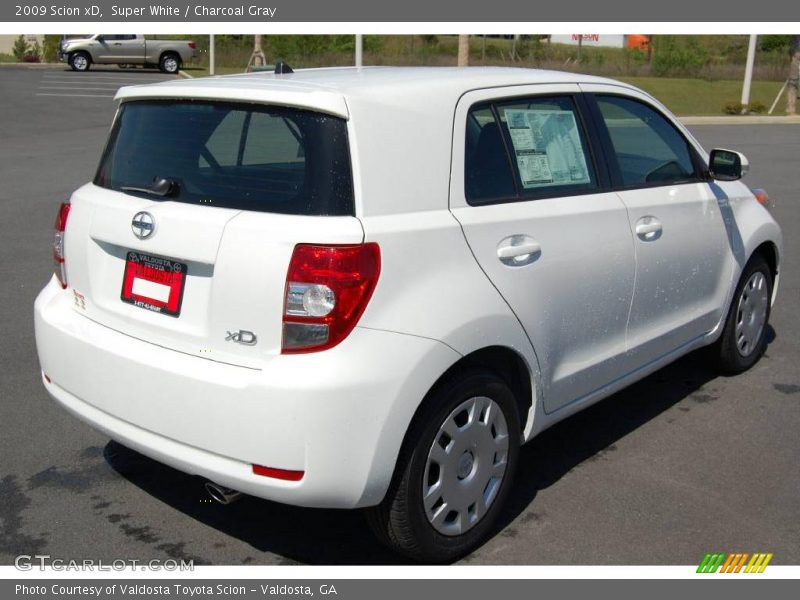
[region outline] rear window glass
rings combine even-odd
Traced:
[[[346,124],[343,119],[310,111],[280,107],[214,102],[166,101],[134,101],[122,105],[95,179],[95,185],[153,199],[237,209],[300,215],[354,215],[353,188]]]

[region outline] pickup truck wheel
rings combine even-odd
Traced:
[[[497,517],[509,493],[518,456],[520,427],[516,400],[503,380],[488,371],[473,371],[445,383],[428,400],[412,424],[399,459],[394,479],[383,502],[367,511],[367,520],[379,539],[396,551],[423,562],[450,562],[469,553],[491,535]]]
[[[766,345],[766,331],[770,313],[773,283],[771,270],[765,259],[757,254],[745,266],[733,297],[722,335],[712,349],[717,366],[723,372],[729,374],[741,373],[754,365],[765,351]]]
[[[75,52],[71,57],[69,61],[72,70],[82,72],[89,70],[91,63],[91,58],[87,53],[83,52]]]
[[[167,53],[161,57],[159,65],[160,70],[165,73],[174,74],[178,72],[181,64],[180,59],[176,54],[172,53]]]

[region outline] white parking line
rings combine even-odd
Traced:
[[[67,94],[45,93],[36,93],[35,96],[45,96],[68,97],[81,97],[104,98],[114,98],[114,95],[83,94]]]
[[[76,86],[39,86],[38,90],[39,89],[52,89],[75,90],[89,90],[112,91],[116,91],[117,88],[96,87]]]
[[[169,76],[161,77],[157,74],[143,78],[122,74],[118,75],[110,74],[104,75],[98,74],[72,73],[63,71],[43,73],[34,96],[54,97],[99,98],[105,99],[114,97],[119,88],[129,85],[149,84],[172,80],[176,78]]]
[[[118,80],[104,79],[104,80],[84,78],[44,78],[40,81],[46,82],[50,82],[93,83],[111,85],[134,85],[148,83],[157,83],[163,81],[169,81],[167,80],[140,80],[122,79]]]
[[[141,78],[138,76],[113,76],[93,75],[79,74],[71,75],[67,72],[61,72],[57,73],[44,73],[43,76],[47,78],[60,78],[77,79],[81,78],[90,79],[100,79],[132,81],[168,81],[176,78],[167,76],[161,77],[151,77]]]
[[[113,81],[109,80],[97,81],[93,79],[87,79],[83,80],[79,78],[46,78],[41,81],[47,83],[77,83],[81,82],[97,84],[98,85],[121,85],[130,84],[153,83],[165,80],[134,80],[136,81],[127,80]]]

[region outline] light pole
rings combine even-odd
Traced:
[[[355,34],[355,67],[363,67],[363,34]]]
[[[209,40],[209,75],[215,75],[215,35],[210,33]]]
[[[750,102],[750,96],[753,70],[756,47],[756,43],[757,35],[750,35],[747,58],[745,75],[744,80],[741,99],[742,109],[743,113],[747,111],[747,107]]]

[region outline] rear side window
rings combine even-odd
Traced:
[[[354,215],[353,188],[346,124],[343,119],[311,111],[279,107],[213,102],[166,101],[134,101],[122,105],[95,179],[96,185],[157,200],[168,200],[209,206],[298,215]]]
[[[598,186],[584,131],[572,97],[538,97],[476,106],[470,111],[467,127],[467,149],[465,167],[465,184],[467,199],[478,203],[500,198],[517,199],[574,195],[595,190]]]
[[[687,141],[661,114],[644,104],[635,100],[614,96],[596,96],[597,103],[610,136],[624,187],[641,187],[685,182],[695,178],[695,168]]]

